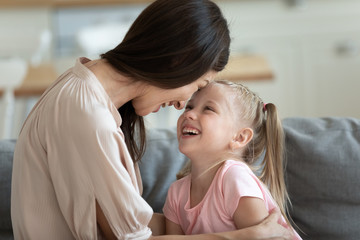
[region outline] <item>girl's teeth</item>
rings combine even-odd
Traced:
[[[194,129],[192,129],[184,128],[183,130],[183,134],[192,135],[198,135],[199,134],[198,130]]]

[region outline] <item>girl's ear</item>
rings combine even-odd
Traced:
[[[230,144],[230,147],[232,151],[240,149],[244,147],[252,140],[253,136],[253,130],[250,128],[244,128],[240,130],[234,137]]]

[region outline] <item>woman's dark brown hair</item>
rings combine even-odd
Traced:
[[[121,43],[113,49],[100,56],[105,59],[119,72],[128,76],[135,81],[143,81],[155,86],[166,89],[178,88],[193,82],[210,70],[219,71],[223,70],[228,61],[229,55],[230,36],[227,22],[218,6],[209,0],[157,0],[148,6],[138,17],[132,25]],[[124,133],[127,146],[134,161],[139,161],[145,150],[145,130],[143,118],[136,114],[131,102],[129,102],[118,109],[123,121],[121,128]],[[138,145],[134,135],[137,130],[139,134]]]

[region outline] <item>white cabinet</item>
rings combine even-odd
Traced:
[[[357,104],[360,100],[359,90],[360,86],[360,1],[350,0],[337,1],[333,0],[318,0],[300,1],[304,4],[299,8],[289,5],[289,1],[278,0],[270,1],[236,1],[220,3],[229,22],[233,39],[232,44],[232,52],[243,52],[254,53],[265,56],[273,68],[275,77],[272,81],[244,82],[267,102],[273,102],[278,105],[282,117],[299,116],[319,117],[330,116],[348,116],[360,118],[360,110]]]
[[[51,51],[48,49],[39,49],[41,42],[41,34],[46,30],[51,31],[51,9],[44,7],[32,8],[0,8],[0,57],[7,57],[12,56],[21,57],[29,61],[38,51],[43,51],[43,58],[47,59],[51,58]]]
[[[360,32],[354,33],[337,34],[318,37],[314,37],[313,41],[305,43],[303,59],[307,61],[304,70],[304,77],[306,89],[306,115],[326,116],[330,115],[339,116],[350,116],[360,118],[360,109],[359,105],[360,99]]]

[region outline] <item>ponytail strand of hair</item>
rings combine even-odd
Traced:
[[[264,183],[268,186],[271,193],[278,205],[282,213],[289,225],[290,225],[289,219],[286,217],[288,212],[287,204],[289,201],[289,199],[285,183],[284,174],[285,161],[284,156],[284,146],[285,142],[284,134],[280,118],[279,117],[277,109],[275,105],[271,103],[263,104],[263,109],[265,116],[265,120],[264,125],[266,134],[266,150],[263,165],[263,169],[260,178]]]

